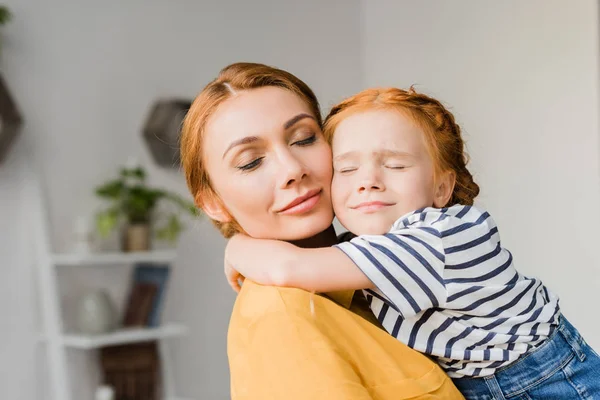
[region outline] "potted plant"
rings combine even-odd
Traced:
[[[194,204],[171,192],[160,189],[148,187],[145,182],[146,178],[145,170],[140,167],[121,168],[118,178],[107,182],[96,188],[95,192],[100,197],[110,202],[110,206],[96,214],[96,227],[99,235],[105,237],[116,228],[122,227],[122,247],[124,251],[142,251],[150,249],[150,240],[152,228],[156,229],[157,238],[175,241],[184,227],[179,216],[183,212],[193,216],[198,215],[198,211]],[[170,203],[171,209],[167,212],[162,214],[158,212],[158,203]],[[159,219],[164,219],[160,225]]]

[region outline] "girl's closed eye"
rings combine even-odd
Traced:
[[[388,164],[384,166],[389,169],[399,170],[402,170],[406,168],[406,165],[396,164]]]
[[[345,167],[341,167],[335,168],[335,171],[342,174],[348,174],[357,170],[358,168],[355,166],[343,166]]]

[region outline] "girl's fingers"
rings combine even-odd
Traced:
[[[243,281],[243,277],[225,260],[224,265],[225,274],[228,282],[232,289],[238,294],[241,289],[241,287],[239,283],[240,277]]]

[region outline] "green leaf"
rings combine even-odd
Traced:
[[[198,216],[200,213],[196,206],[191,202],[186,200],[175,194],[167,193],[166,198],[170,200],[179,206],[182,210],[186,212],[192,216]]]
[[[119,213],[118,209],[114,208],[110,208],[96,214],[96,227],[97,231],[101,237],[107,237],[116,226],[117,226],[119,218]]]
[[[9,9],[5,6],[0,6],[0,25],[6,24],[8,22],[12,19],[12,14]]]
[[[141,181],[145,181],[146,175],[145,170],[141,167],[137,167],[135,168],[122,168],[121,171],[121,177],[124,178],[135,178]]]
[[[166,225],[157,231],[157,237],[161,239],[166,240],[173,242],[178,238],[180,234],[183,229],[183,226],[179,220],[179,219],[175,214],[171,214]]]
[[[119,179],[117,180],[110,181],[103,185],[96,188],[96,193],[98,196],[110,199],[118,199],[122,194],[125,189],[123,181]]]

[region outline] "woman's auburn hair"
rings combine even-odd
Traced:
[[[458,204],[472,205],[480,190],[466,166],[469,160],[464,148],[464,142],[461,135],[461,130],[453,115],[440,101],[421,93],[416,92],[413,87],[407,90],[396,88],[378,88],[368,89],[346,99],[334,106],[324,121],[324,135],[331,145],[336,128],[341,121],[356,113],[374,110],[392,110],[401,112],[408,116],[425,132],[427,145],[435,166],[435,175],[445,172],[452,171],[455,175],[455,183],[453,192],[447,206]]]
[[[216,78],[211,82],[197,95],[183,121],[180,142],[180,158],[187,184],[197,207],[203,208],[204,200],[210,196],[214,198],[217,196],[211,184],[209,175],[204,164],[203,149],[203,138],[207,122],[221,104],[239,92],[267,87],[278,87],[296,94],[308,105],[319,126],[322,126],[322,118],[318,101],[315,95],[308,85],[292,74],[286,71],[262,64],[241,62],[232,64],[222,69]],[[233,218],[231,222],[212,221],[222,234],[227,238],[244,231]]]

